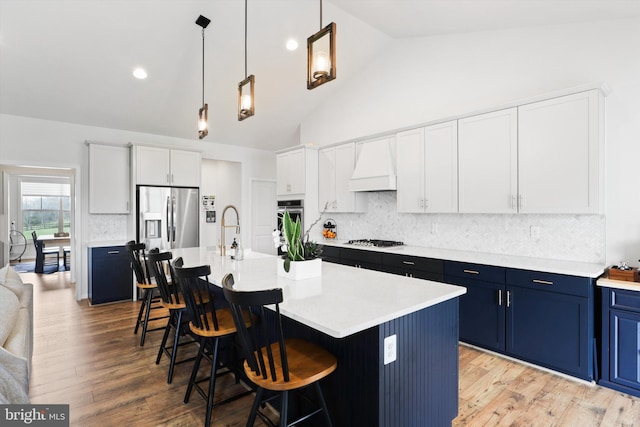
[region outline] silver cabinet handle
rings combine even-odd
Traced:
[[[464,269],[463,272],[468,274],[472,274],[476,275],[480,273],[479,272],[474,270],[470,270]]]
[[[117,250],[113,251],[109,251],[106,253],[111,254],[119,254],[119,251]]]
[[[503,302],[502,300],[503,298],[502,290],[500,288],[498,291],[498,305],[501,306],[502,306]]]
[[[415,263],[410,261],[403,261],[403,264],[410,265],[415,265]]]
[[[506,307],[509,308],[511,304],[511,295],[510,291],[507,290],[506,293]]]
[[[532,282],[534,283],[548,285],[553,285],[553,282],[551,281],[547,281],[543,280],[533,279]]]

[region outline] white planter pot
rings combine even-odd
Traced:
[[[277,275],[292,280],[302,280],[321,276],[322,266],[322,258],[317,258],[313,260],[299,261],[292,261],[290,264],[290,269],[288,273],[284,269],[284,259],[280,258],[279,257],[277,265]]]

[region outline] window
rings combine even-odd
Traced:
[[[41,182],[23,180],[20,184],[21,190],[22,230],[25,235],[30,236],[32,231],[36,231],[38,235],[44,235],[70,231],[70,183],[61,181]]]

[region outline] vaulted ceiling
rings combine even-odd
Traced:
[[[616,0],[421,0],[326,0],[323,9],[323,24],[337,22],[338,79],[311,91],[306,89],[306,38],[320,29],[318,0],[248,0],[248,73],[256,75],[256,115],[242,122],[237,121],[237,85],[244,77],[244,2],[240,0],[0,0],[0,113],[191,139],[197,139],[196,119],[202,96],[202,29],[195,24],[196,17],[203,15],[213,20],[205,31],[205,100],[210,106],[210,135],[203,140],[272,150],[297,144],[300,122],[312,119],[313,111],[360,73],[365,72],[368,61],[401,38],[634,17],[640,16],[640,2]],[[144,66],[149,76],[144,80],[136,80],[131,73],[136,66]],[[293,52],[285,49],[288,38],[295,38],[300,46]]]

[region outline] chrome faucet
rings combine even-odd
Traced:
[[[221,225],[220,248],[220,256],[226,256],[225,233],[225,228],[229,228],[234,227],[236,228],[236,234],[240,234],[240,226],[239,215],[238,211],[236,207],[232,205],[227,205],[223,210],[221,217]],[[234,210],[236,214],[237,221],[236,225],[225,225],[225,215],[228,209]]]

